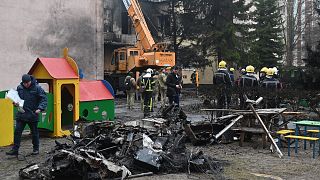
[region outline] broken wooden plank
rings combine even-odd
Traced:
[[[249,106],[257,120],[259,121],[264,130],[267,135],[267,136],[272,143],[274,147],[275,147],[280,158],[284,157],[283,156],[282,152],[281,151],[275,142],[273,138],[268,130],[265,125],[261,118],[255,109],[253,105],[254,104],[250,102],[248,103],[249,105]],[[246,102],[248,102],[247,100],[248,100],[247,96],[245,95]]]

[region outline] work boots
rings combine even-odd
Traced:
[[[39,150],[32,150],[34,151],[30,154],[33,155],[38,155],[39,154]]]
[[[6,155],[17,156],[18,155],[18,151],[13,149],[12,149],[8,152],[6,152]]]

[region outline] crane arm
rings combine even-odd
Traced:
[[[155,44],[154,40],[151,34],[146,22],[140,6],[137,0],[122,0],[132,21],[136,32],[138,36],[138,45],[141,45],[145,52],[146,51],[152,50],[152,49]]]

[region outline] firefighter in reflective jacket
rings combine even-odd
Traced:
[[[250,99],[255,99],[257,95],[256,92],[257,92],[258,82],[257,78],[254,75],[255,68],[251,65],[250,65],[246,67],[246,74],[242,76],[241,76],[238,82],[238,86],[240,89],[240,107],[241,109],[245,109],[244,94]]]
[[[265,90],[265,93],[264,93],[266,97],[264,97],[265,103],[265,108],[274,108],[279,107],[280,103],[280,99],[277,94],[277,91],[281,89],[282,89],[282,85],[280,82],[280,81],[273,77],[274,73],[273,69],[271,68],[270,68],[267,70],[266,77],[261,83],[261,88]]]
[[[224,61],[219,62],[219,63],[217,72],[214,73],[213,82],[213,84],[217,86],[218,90],[218,98],[217,96],[218,102],[218,108],[220,109],[229,108],[229,107],[231,100],[231,92],[232,83],[230,75],[227,69],[226,68],[226,62]],[[219,113],[216,115],[220,116],[223,114]]]
[[[152,100],[153,90],[155,83],[153,79],[152,74],[153,70],[149,68],[150,69],[147,69],[146,73],[142,78],[141,84],[144,90],[143,89],[144,99],[144,108],[143,106],[144,113],[144,117],[146,117],[150,115],[150,111],[151,113],[153,110],[153,104]]]

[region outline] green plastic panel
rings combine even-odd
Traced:
[[[100,101],[81,102],[80,103],[80,110],[79,114],[80,118],[85,119],[88,121],[103,121],[107,120],[112,121],[114,120],[115,111],[115,107],[114,100],[98,100]]]
[[[47,93],[48,104],[47,107],[46,111],[39,115],[39,119],[38,128],[47,129],[45,130],[53,131],[54,129],[54,111],[53,94],[51,93]]]

